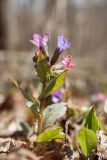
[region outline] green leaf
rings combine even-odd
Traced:
[[[99,121],[96,115],[94,107],[92,107],[92,108],[88,114],[85,120],[84,126],[87,128],[92,130],[96,133],[99,129]]]
[[[27,90],[29,89],[25,90],[27,89],[22,89],[18,83],[15,79],[12,79],[11,82],[20,90],[23,95],[25,99],[26,104],[31,110],[36,117],[38,112],[37,110],[39,105],[38,104],[38,103],[34,97],[30,95],[29,91]]]
[[[67,103],[56,103],[58,104],[53,104],[49,106],[45,109],[44,108],[43,115],[43,125],[44,129],[52,125],[56,122],[56,120],[62,117],[65,113],[67,109],[66,104]]]
[[[50,73],[50,68],[47,60],[45,56],[43,55],[45,54],[40,53],[40,55],[38,57],[36,70],[37,72],[37,76],[40,78],[41,82],[44,82],[49,75]]]
[[[20,89],[25,99],[26,105],[30,108],[32,112],[35,116],[36,117],[37,117],[38,109],[39,104],[38,103],[35,98],[31,96],[27,90],[23,90],[21,87]]]
[[[31,132],[31,128],[27,125],[29,124],[24,123],[26,122],[20,121],[19,120],[19,124],[25,136],[26,134],[26,136]]]
[[[35,100],[34,99],[31,95],[30,97],[29,91],[25,89],[20,88],[20,90],[22,93],[26,101],[26,105],[27,103],[28,107],[31,107],[33,104]]]
[[[64,139],[64,136],[65,138],[63,131],[62,133],[62,128],[56,128],[58,129],[50,130],[46,131],[42,133],[38,136],[36,141],[39,142],[43,142],[52,141],[53,140]]]
[[[83,153],[86,157],[88,157],[93,149],[97,146],[98,140],[98,139],[94,131],[91,130],[86,128],[84,128],[80,130],[78,135],[77,138],[78,141],[81,147],[81,149]]]
[[[40,97],[41,99],[44,95],[46,97],[52,94],[61,88],[64,84],[67,71],[65,71],[63,72],[55,77],[56,78],[52,78],[50,82],[48,83],[41,96]]]

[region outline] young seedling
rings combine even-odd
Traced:
[[[96,108],[92,107],[84,120],[83,125],[83,127],[79,132],[77,136],[77,139],[80,145],[82,153],[84,157],[84,159],[88,159],[93,156],[92,151],[97,147],[98,141],[98,137],[97,133],[100,129],[100,122],[97,116],[96,115],[95,109]]]

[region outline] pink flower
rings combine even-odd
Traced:
[[[49,38],[50,40],[50,35],[47,31],[44,35],[43,39],[43,43],[45,47],[48,41]]]
[[[69,69],[73,68],[75,65],[72,61],[71,57],[67,55],[65,56],[63,56],[62,60],[62,64],[64,68]]]
[[[47,32],[46,32],[43,37],[38,34],[37,33],[33,34],[33,40],[31,40],[29,41],[35,45],[40,48],[41,47],[46,46],[49,38],[50,38],[50,34]]]
[[[106,99],[107,98],[105,94],[101,93],[97,93],[96,96],[97,101],[100,102],[104,102]]]

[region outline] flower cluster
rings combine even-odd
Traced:
[[[46,33],[42,36],[36,33],[33,35],[33,39],[29,41],[34,44],[37,48],[37,49],[34,53],[33,60],[34,64],[34,68],[37,76],[40,81],[41,85],[41,91],[39,95],[35,97],[31,93],[31,91],[27,90],[27,91],[22,88],[15,80],[12,81],[15,86],[19,88],[19,89],[22,93],[26,101],[26,105],[31,109],[35,118],[37,126],[37,137],[36,141],[39,142],[43,142],[58,139],[63,139],[65,138],[64,133],[63,133],[61,128],[56,128],[55,124],[57,120],[63,116],[66,113],[67,109],[67,103],[60,102],[65,98],[64,92],[64,88],[66,76],[68,70],[74,67],[74,63],[72,62],[72,58],[68,55],[62,55],[62,52],[66,49],[70,48],[71,47],[71,43],[66,40],[63,35],[59,35],[58,37],[58,41],[57,46],[51,59],[49,55],[47,43],[50,38],[50,34]],[[57,63],[59,56],[62,56],[61,61]],[[55,103],[48,106],[47,107],[48,101],[49,99],[49,105],[51,102]],[[53,125],[56,129],[50,129]],[[49,138],[45,135],[49,134]],[[51,100],[50,102],[50,97],[52,98]]]
[[[62,58],[61,62],[58,64],[57,65],[55,64],[58,59],[60,55],[64,50],[69,48],[71,47],[71,43],[66,40],[68,39],[65,39],[63,35],[58,35],[58,40],[56,49],[50,62],[51,67],[52,65],[52,70],[54,67],[54,71],[56,70],[67,69],[67,70],[72,68],[76,65],[72,62],[72,58],[68,55],[63,55]],[[43,54],[44,53],[45,56],[48,57],[49,57],[47,49],[47,43],[50,38],[50,34],[46,32],[43,37],[36,33],[33,36],[33,40],[30,40],[30,42],[37,46],[40,49],[35,52],[35,57],[38,57],[41,52],[40,53],[41,49]],[[58,67],[59,66],[61,67]],[[60,74],[60,71],[59,72]]]
[[[69,69],[73,68],[75,65],[72,61],[71,57],[66,55],[67,56],[63,56],[62,61],[62,65],[63,63],[64,68]]]

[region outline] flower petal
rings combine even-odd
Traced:
[[[67,55],[65,56],[63,56],[62,60],[62,64],[65,69],[70,69],[74,67],[75,65],[72,61],[71,57]]]
[[[63,35],[58,35],[58,46],[57,46],[60,50],[60,52],[62,52],[66,49],[71,47],[71,43],[66,40],[68,39],[65,39]]]
[[[39,46],[39,48],[47,45],[47,42],[50,37],[49,33],[46,32],[43,37],[38,34],[37,33],[33,34],[33,40],[30,40],[30,42],[37,46],[38,48]]]

